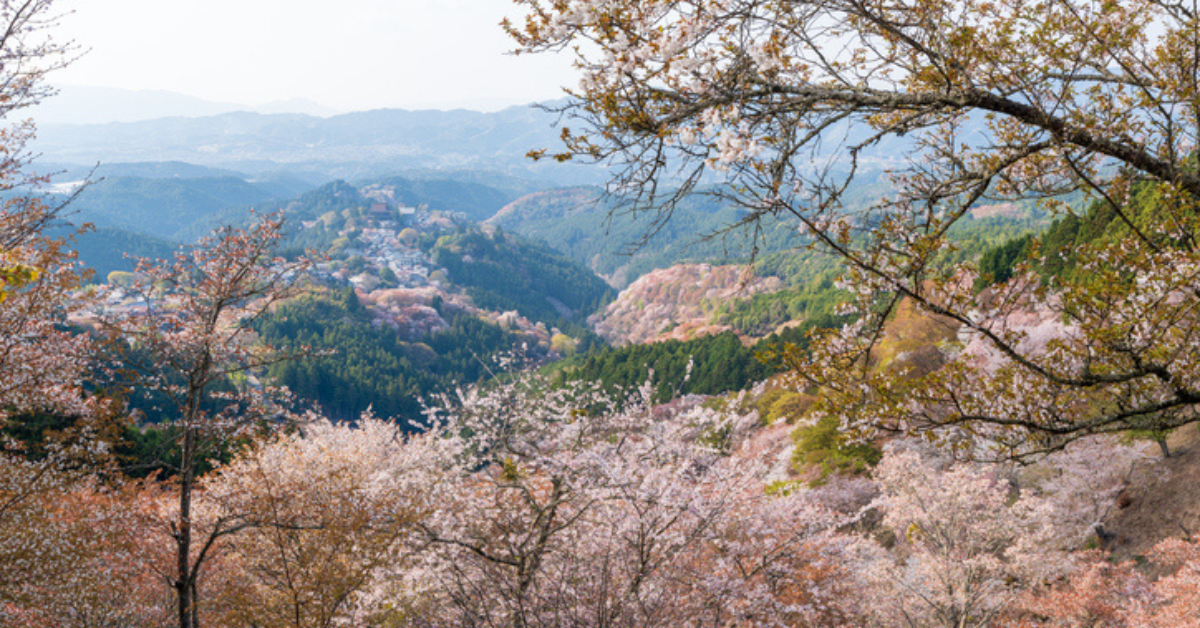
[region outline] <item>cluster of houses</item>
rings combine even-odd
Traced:
[[[405,238],[405,225],[423,226],[435,212],[404,206],[393,209],[384,203],[376,202],[363,215],[365,225],[358,229],[354,245],[341,251],[346,259],[362,258],[363,265],[349,265],[343,262],[326,262],[317,265],[316,276],[338,283],[349,284],[366,293],[385,285],[389,287],[419,288],[430,284],[430,275],[438,268],[416,247],[416,230]],[[344,230],[340,235],[347,236],[350,230]]]
[[[552,336],[559,330],[550,330],[542,323],[535,323],[514,312],[491,312],[478,309],[466,295],[446,291],[445,270],[437,266],[417,245],[421,232],[435,234],[456,228],[461,216],[454,212],[429,211],[425,208],[397,207],[381,200],[355,215],[356,225],[339,231],[339,236],[351,239],[351,244],[341,249],[336,260],[320,262],[308,272],[311,278],[327,284],[353,286],[371,312],[375,327],[389,327],[404,337],[416,339],[449,326],[439,309],[467,312],[512,331],[526,335],[534,344],[548,347]],[[144,300],[114,284],[106,293],[100,308],[110,313],[142,313],[151,305]],[[304,228],[314,228],[320,220],[304,221]]]

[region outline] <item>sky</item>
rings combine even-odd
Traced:
[[[88,51],[79,61],[51,76],[50,83],[143,90],[167,90],[214,101],[256,105],[300,97],[343,112],[381,108],[465,108],[487,110],[562,97],[560,86],[573,84],[568,58],[504,54],[512,47],[498,23],[519,9],[508,0],[117,0],[60,0],[59,5],[75,11],[63,19],[57,31]]]

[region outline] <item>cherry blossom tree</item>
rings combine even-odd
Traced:
[[[22,248],[22,258],[29,268],[39,268],[23,288],[10,291],[0,306],[0,426],[11,416],[34,412],[47,412],[66,416],[85,417],[92,415],[97,399],[88,400],[81,386],[95,350],[90,336],[66,329],[68,313],[87,304],[75,295],[79,282],[78,274],[60,247],[62,243],[50,243],[39,238],[28,242],[29,248]]]
[[[1200,540],[1194,537],[1189,539],[1167,539],[1157,545],[1151,553],[1151,559],[1169,573],[1154,583],[1154,592],[1159,600],[1155,603],[1134,606],[1134,625],[1156,628],[1180,628],[1194,622],[1200,610]]]
[[[54,460],[32,461],[0,451],[0,567],[0,620],[13,609],[28,605],[35,594],[35,583],[52,581],[71,563],[78,548],[76,540],[55,521],[49,507],[65,490],[72,480],[61,472]]]
[[[1095,553],[1080,561],[1079,566],[1065,577],[1030,589],[1021,595],[999,624],[1007,628],[1041,628],[1087,626],[1101,628],[1180,628],[1193,625],[1200,607],[1200,546],[1195,538],[1162,540],[1148,555],[1150,564],[1160,575],[1152,579],[1143,574],[1130,563],[1114,563]]]
[[[791,219],[813,245],[842,258],[860,324],[816,342],[812,354],[796,354],[795,366],[827,392],[819,411],[835,415],[860,436],[951,426],[1010,455],[1052,449],[1090,433],[1169,429],[1192,421],[1200,393],[1197,365],[1196,237],[1200,178],[1195,159],[1200,117],[1200,10],[1189,1],[1023,0],[813,0],[783,2],[751,0],[517,0],[524,15],[506,24],[521,53],[573,52],[580,80],[566,109],[565,149],[555,157],[604,162],[616,173],[612,188],[634,210],[655,210],[659,226],[670,217],[675,200],[706,185],[747,207],[746,226],[774,216]],[[1049,292],[1027,264],[985,304],[975,298],[973,263],[949,264],[950,229],[981,203],[1044,199],[1047,207],[1062,212],[1058,197],[1080,191],[1118,217],[1113,236],[1076,253],[1082,267]],[[1002,362],[989,374],[961,362],[912,383],[874,369],[868,357],[891,313],[906,300],[994,346]],[[1040,350],[1023,346],[1026,334],[1008,327],[1008,316],[1031,308],[1049,310],[1066,324],[1065,333]],[[883,172],[893,187],[882,200],[865,204],[854,199],[854,181],[872,172]]]
[[[57,412],[68,416],[85,414],[87,410],[78,387],[91,350],[86,336],[61,331],[67,313],[82,306],[74,304],[72,292],[78,287],[79,277],[71,256],[64,248],[62,242],[45,237],[44,228],[59,215],[65,205],[37,193],[46,178],[32,173],[32,155],[27,146],[34,134],[33,122],[15,117],[54,92],[44,81],[46,74],[64,66],[77,53],[75,45],[54,40],[50,32],[63,14],[52,0],[3,0],[0,4],[0,112],[0,191],[6,197],[0,204],[0,426],[11,414],[32,411]]]
[[[1153,585],[1129,563],[1114,564],[1097,555],[1093,555],[1082,561],[1078,570],[1071,573],[1067,579],[1031,588],[1021,593],[1012,606],[1004,612],[998,625],[1008,628],[1073,628],[1081,625],[1096,628],[1124,628],[1140,624],[1130,622],[1139,608],[1154,604],[1157,600]]]
[[[1048,596],[1082,596],[1077,584],[1044,590],[1041,585],[1066,579],[1100,577],[1101,573],[1080,566],[1090,562],[1076,553],[1114,502],[1141,453],[1110,440],[1083,440],[1019,473],[1010,465],[963,462],[912,443],[893,443],[872,476],[883,492],[874,505],[886,512],[881,525],[895,535],[895,545],[889,552],[869,543],[864,548],[859,574],[867,585],[870,613],[880,626],[943,626],[947,628],[988,627],[1006,617],[1011,619],[1025,601],[1041,608]],[[1076,604],[1086,606],[1093,602],[1082,598]]]
[[[434,431],[442,443],[454,443],[458,455],[441,457],[440,481],[429,490],[431,509],[416,522],[428,546],[417,569],[408,575],[414,595],[426,603],[414,611],[418,625],[597,626],[686,625],[851,625],[856,612],[840,556],[842,546],[829,533],[852,518],[805,491],[768,496],[764,483],[767,465],[759,456],[724,455],[723,450],[740,448],[736,442],[714,447],[716,435],[741,434],[757,417],[724,416],[700,406],[676,407],[668,414],[652,412],[649,389],[623,405],[588,388],[549,389],[544,382],[526,377],[497,389],[465,392]]]
[[[1012,507],[1028,519],[1053,523],[1025,531],[1018,543],[1017,552],[1023,551],[1036,562],[1042,562],[1037,557],[1041,550],[1060,551],[1076,550],[1102,535],[1101,525],[1116,504],[1119,494],[1127,487],[1136,465],[1149,463],[1149,458],[1142,447],[1124,444],[1114,437],[1093,437],[1071,443],[1062,450],[1022,469],[1019,480],[1021,495]]]
[[[193,501],[203,454],[260,428],[269,427],[291,418],[286,391],[257,385],[247,379],[253,369],[298,356],[294,352],[277,350],[256,342],[250,324],[287,296],[310,263],[304,258],[290,262],[274,255],[274,246],[281,236],[279,217],[264,217],[247,230],[226,227],[177,254],[173,261],[139,261],[136,282],[128,291],[139,296],[145,308],[105,312],[101,322],[114,363],[139,387],[152,390],[164,398],[171,412],[170,424],[179,436],[180,457],[173,467],[178,505],[166,519],[176,559],[170,583],[177,597],[180,628],[194,628],[197,624],[197,585],[205,562],[224,538],[245,528],[249,523],[238,513],[220,513],[207,525],[202,536],[195,536]]]
[[[928,459],[912,449],[888,452],[874,474],[884,493],[878,502],[887,512],[882,524],[896,535],[896,542],[905,548],[898,556],[883,551],[863,572],[874,600],[871,609],[883,626],[986,627],[1012,602],[1015,592],[1007,583],[1020,577],[1020,572],[1003,554],[1017,541],[1026,526],[1016,512],[1006,506],[1012,489],[1001,468],[948,463],[944,460]]]
[[[173,611],[172,598],[152,568],[149,556],[148,530],[137,503],[138,491],[132,487],[114,489],[88,477],[62,486],[39,502],[41,519],[23,532],[6,531],[14,540],[37,535],[46,548],[36,560],[37,573],[14,571],[13,576],[22,578],[25,597],[8,607],[10,616],[0,613],[5,625],[26,628],[97,628],[108,627],[147,628],[161,626],[170,621]]]
[[[417,506],[432,456],[419,443],[410,443],[397,424],[365,416],[354,425],[317,422],[274,437],[224,467],[206,482],[205,498],[226,511],[240,513],[255,524],[229,541],[224,567],[229,573],[224,590],[217,593],[222,609],[219,624],[268,627],[321,628],[370,621],[376,623],[403,608],[404,593],[379,577],[384,571],[403,569],[409,559],[404,541],[420,511]]]
[[[64,331],[69,313],[87,304],[73,294],[79,285],[79,275],[61,241],[45,237],[44,228],[59,216],[63,206],[37,193],[46,178],[33,173],[28,145],[34,134],[33,123],[18,118],[22,111],[49,96],[53,90],[43,82],[46,74],[67,64],[77,52],[72,43],[55,40],[50,33],[63,12],[53,0],[1,0],[0,7],[0,191],[5,199],[0,202],[0,429],[15,418],[27,413],[50,413],[87,420],[102,406],[96,399],[87,397],[81,384],[94,349],[88,336]],[[45,583],[83,578],[88,570],[82,564],[95,548],[88,543],[84,527],[64,505],[86,488],[82,483],[105,447],[101,439],[54,440],[36,452],[24,451],[19,443],[0,435],[0,622],[9,626],[45,596]]]

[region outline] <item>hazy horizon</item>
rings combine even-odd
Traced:
[[[320,102],[305,98],[280,99],[267,102],[240,102],[216,101],[186,93],[159,89],[129,89],[116,87],[51,83],[58,93],[29,111],[29,115],[40,125],[127,123],[173,117],[196,118],[235,112],[247,112],[265,114],[299,114],[323,118],[378,109],[397,109],[413,111],[429,110],[440,111],[463,110],[490,113],[546,101],[507,102],[479,99],[475,102],[447,103],[442,106],[432,103],[427,106],[391,106],[346,110],[337,109]]]
[[[336,11],[314,0],[257,0],[249,5],[231,0],[180,0],[168,3],[157,0],[64,0],[62,8],[72,10],[56,29],[60,39],[71,39],[87,53],[63,70],[50,74],[49,81],[56,85],[143,91],[163,91],[211,102],[243,105],[252,109],[267,104],[302,99],[339,113],[386,108],[494,111],[514,105],[562,98],[562,87],[573,81],[568,59],[549,56],[510,55],[512,45],[498,24],[504,16],[514,17],[518,7],[504,0],[344,0]]]

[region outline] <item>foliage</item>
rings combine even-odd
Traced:
[[[80,277],[61,240],[47,236],[46,229],[58,216],[63,206],[37,194],[45,179],[28,172],[31,157],[26,144],[33,138],[32,122],[14,122],[15,117],[53,92],[43,81],[46,73],[63,66],[76,52],[75,46],[54,40],[47,31],[58,21],[62,10],[50,0],[3,1],[0,5],[0,23],[6,35],[0,40],[0,154],[0,429],[0,560],[0,624],[15,625],[26,620],[30,605],[66,607],[80,582],[90,591],[108,584],[95,555],[110,530],[87,502],[74,499],[87,483],[86,472],[100,467],[106,445],[102,434],[91,430],[94,417],[110,409],[101,399],[87,397],[83,384],[94,348],[91,338],[68,331],[67,317],[74,307],[86,307],[90,302],[74,298]],[[27,414],[68,416],[73,430],[35,444],[31,434],[19,434],[22,426],[18,419]],[[28,445],[9,435],[31,437]]]
[[[61,240],[49,236],[46,229],[57,219],[63,206],[39,192],[46,179],[29,171],[32,156],[27,145],[35,136],[32,121],[16,121],[15,117],[53,92],[43,81],[46,73],[64,66],[77,51],[75,45],[54,40],[48,31],[58,20],[62,11],[50,0],[3,1],[0,5],[0,23],[6,35],[0,42],[0,119],[4,120],[0,133],[0,425],[14,412],[45,411],[82,415],[90,413],[80,385],[92,349],[90,340],[65,331],[67,314],[81,276]]]
[[[996,283],[1003,283],[1014,277],[1016,265],[1028,257],[1033,239],[1033,235],[1027,235],[1009,240],[998,246],[985,250],[980,258],[979,265],[980,277],[975,281],[977,289]]]
[[[438,456],[443,462],[429,502],[442,505],[421,525],[430,545],[428,568],[412,575],[423,604],[415,610],[420,621],[461,627],[485,622],[514,626],[601,625],[672,625],[783,622],[789,625],[852,623],[855,610],[837,561],[840,548],[824,535],[846,517],[826,507],[810,492],[768,497],[758,476],[762,469],[753,457],[724,457],[704,445],[702,435],[727,430],[735,452],[755,417],[725,416],[686,403],[651,421],[648,390],[622,404],[583,385],[546,391],[544,382],[523,378],[498,390],[469,393],[456,404],[435,444],[454,447]],[[579,408],[618,406],[624,411],[589,414]]]
[[[582,382],[595,382],[610,390],[630,389],[648,380],[656,384],[655,401],[661,403],[685,394],[718,394],[733,390],[741,390],[777,371],[756,358],[755,348],[744,346],[735,334],[727,332],[686,341],[670,340],[648,344],[601,349],[588,355],[565,374],[569,379]]]
[[[763,336],[792,321],[821,320],[829,323],[837,306],[846,300],[848,295],[833,284],[841,270],[835,259],[810,252],[790,251],[766,256],[754,263],[756,274],[781,277],[787,287],[779,291],[753,295],[747,299],[729,301],[719,306],[714,316],[715,321],[733,326],[737,331],[754,336]]]
[[[1104,438],[1077,442],[1054,460],[1044,460],[1047,483],[1041,486],[1017,483],[1009,466],[957,462],[912,443],[894,443],[871,475],[882,491],[873,505],[886,511],[882,523],[895,534],[897,548],[889,554],[869,549],[861,573],[873,603],[868,607],[882,626],[910,625],[984,628],[1013,608],[1022,593],[1072,573],[1080,556],[1070,554],[1094,529],[1103,512],[1111,507],[1139,453]],[[1078,516],[1069,516],[1071,507],[1082,507]]]
[[[91,409],[82,387],[93,350],[92,338],[71,331],[67,323],[68,308],[76,303],[73,293],[79,286],[79,277],[70,258],[62,248],[62,243],[31,234],[9,249],[9,258],[19,261],[7,267],[26,269],[12,274],[21,276],[0,292],[5,297],[0,304],[0,423],[11,413],[39,411],[79,416],[91,414]],[[29,207],[19,208],[17,213],[0,212],[0,240],[11,237],[25,227],[30,211],[47,211],[39,203]],[[18,282],[24,287],[14,289]]]
[[[345,620],[378,622],[397,613],[404,591],[377,580],[378,572],[407,566],[403,541],[419,514],[419,485],[414,480],[423,478],[429,461],[415,455],[393,424],[365,415],[354,425],[316,422],[271,438],[206,480],[207,498],[229,511],[240,513],[255,524],[233,540],[223,567],[229,575],[221,579],[220,602],[212,620],[221,625],[249,625],[265,627],[330,626]]]
[[[462,384],[473,383],[489,377],[488,365],[494,356],[519,350],[524,338],[467,314],[453,317],[449,328],[435,332],[417,342],[405,342],[393,331],[373,325],[368,312],[363,308],[353,290],[347,288],[332,294],[310,293],[281,305],[269,316],[256,323],[256,329],[264,342],[308,346],[315,350],[336,353],[300,362],[290,361],[270,366],[267,377],[303,398],[316,402],[329,418],[350,422],[369,407],[381,416],[393,417],[415,425],[420,422],[424,399]]]
[[[853,443],[848,440],[832,417],[824,417],[812,424],[799,426],[791,434],[796,446],[793,456],[793,463],[802,474],[808,466],[816,467],[819,471],[818,482],[823,481],[833,474],[860,474],[865,473],[881,460],[882,454],[879,448],[869,443]]]
[[[17,628],[120,626],[150,628],[167,624],[173,610],[170,599],[150,561],[145,527],[137,505],[132,501],[133,491],[115,490],[77,474],[71,479],[60,470],[32,475],[41,483],[34,498],[26,501],[19,508],[0,515],[0,546],[5,558],[14,558],[10,551],[28,552],[22,561],[20,554],[0,578],[5,593],[0,593],[0,623]],[[13,462],[0,456],[0,477],[13,470],[8,464]],[[6,587],[15,578],[16,590]]]
[[[532,320],[559,327],[570,333],[578,329],[583,318],[612,298],[611,289],[593,273],[566,258],[548,247],[505,235],[499,231],[489,234],[477,229],[468,229],[461,233],[442,236],[433,248],[431,258],[440,266],[445,268],[453,284],[464,287],[478,307],[498,311],[516,311]]]
[[[654,381],[656,388],[654,400],[660,403],[688,394],[716,395],[741,390],[787,368],[784,358],[787,346],[796,351],[808,345],[808,334],[824,329],[833,328],[841,324],[842,318],[830,315],[809,319],[746,346],[736,334],[729,332],[702,336],[688,340],[667,340],[646,344],[632,344],[619,347],[600,347],[557,366],[562,379],[596,382],[611,390],[631,388],[644,381]],[[767,418],[768,411],[760,411],[760,416]]]
[[[629,206],[653,210],[659,224],[668,222],[679,198],[716,180],[728,184],[715,190],[750,210],[742,224],[768,224],[782,216],[846,266],[842,284],[854,293],[859,324],[825,338],[793,365],[828,392],[821,408],[869,439],[884,431],[935,430],[963,425],[992,455],[1022,455],[1059,447],[1086,434],[1134,429],[1168,429],[1193,420],[1196,401],[1194,269],[1200,266],[1194,245],[1200,184],[1194,153],[1198,137],[1200,18],[1190,5],[1156,1],[1063,0],[1038,4],[1039,20],[1029,22],[1027,2],[963,0],[783,3],[734,0],[713,11],[707,1],[549,3],[521,0],[529,13],[507,28],[522,52],[572,49],[581,81],[565,111],[578,124],[564,132],[565,148],[556,158],[606,162]],[[981,307],[972,288],[976,265],[956,262],[951,230],[982,204],[1019,203],[1080,192],[1100,200],[1124,227],[1119,236],[1078,249],[1079,272],[1047,290],[1029,268]],[[947,318],[997,350],[993,364],[953,362],[939,372],[901,384],[864,361],[894,309],[903,301]],[[1062,338],[1031,351],[1005,324],[1006,317],[1035,307],[1070,322]],[[846,195],[855,180],[882,160],[896,189],[865,207],[851,205]],[[1129,212],[1131,196],[1153,197],[1153,220],[1139,221]],[[662,190],[670,184],[679,192],[664,200]]]

